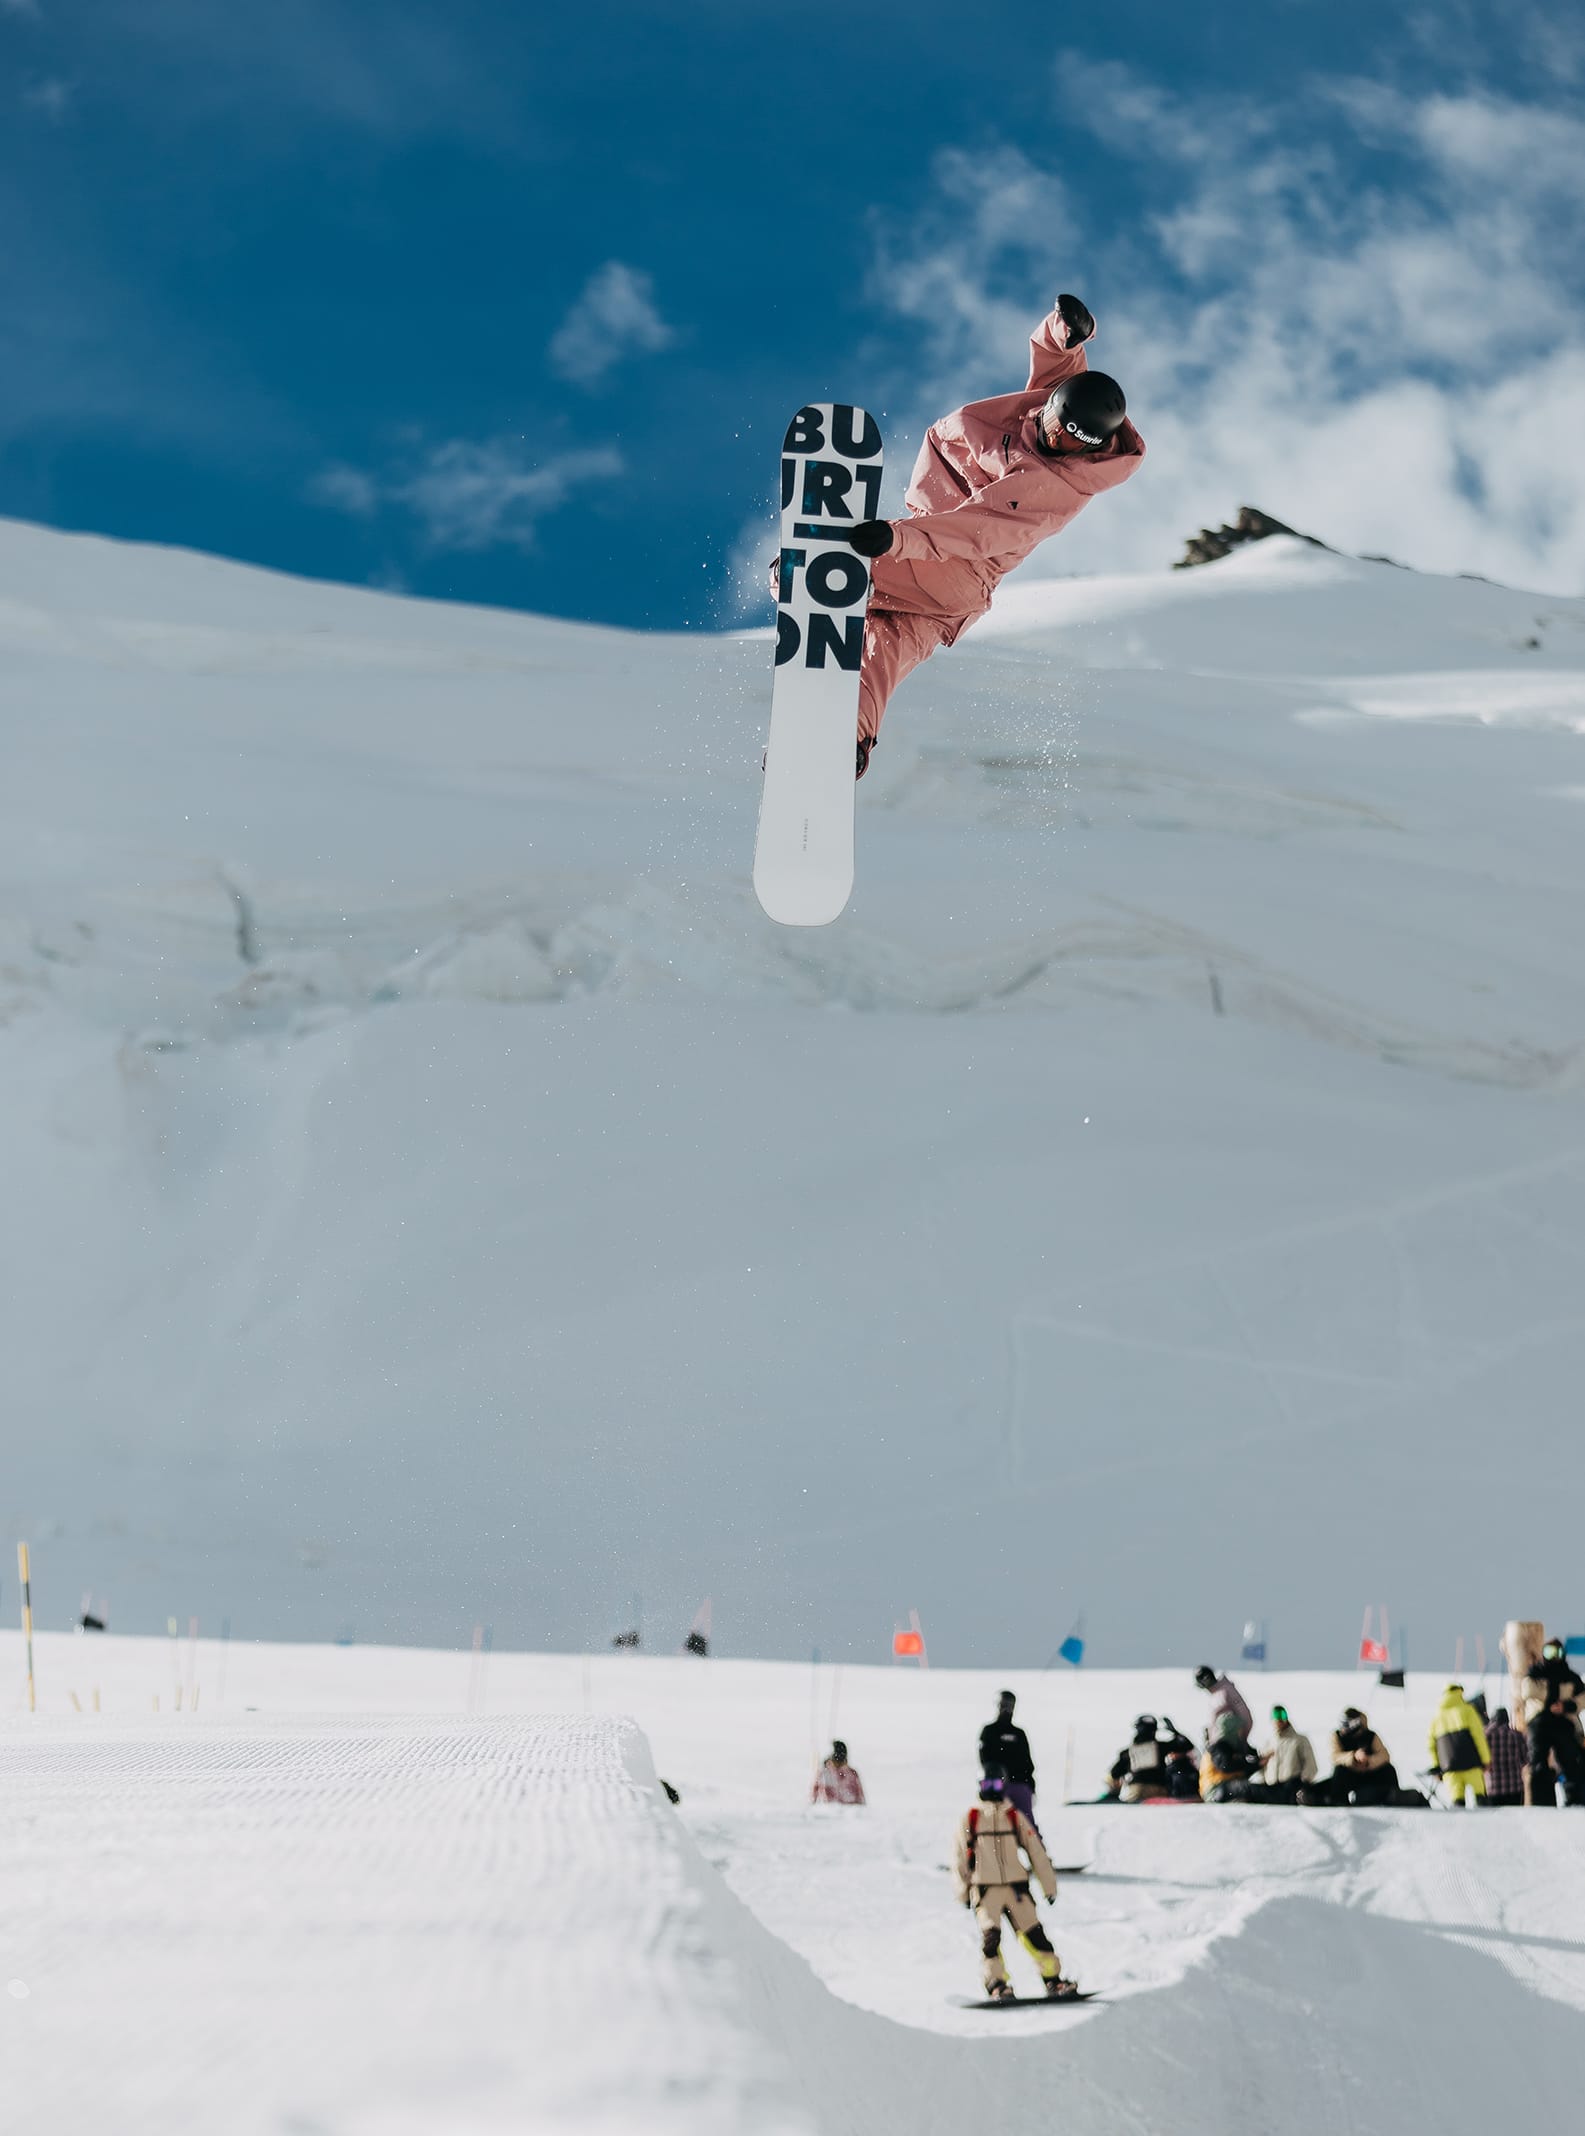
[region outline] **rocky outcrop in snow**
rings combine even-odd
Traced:
[[[1184,554],[1172,567],[1181,570],[1221,559],[1237,547],[1277,535],[1288,535],[1322,549],[1329,546],[1316,538],[1302,533],[1253,506],[1240,506],[1236,519],[1215,530],[1204,529],[1187,540]]]

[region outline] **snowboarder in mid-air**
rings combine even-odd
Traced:
[[[906,674],[988,611],[996,584],[1049,536],[1062,530],[1092,497],[1123,482],[1140,465],[1145,445],[1127,417],[1124,393],[1114,379],[1088,369],[1083,346],[1095,332],[1095,319],[1080,299],[1064,293],[1032,337],[1029,379],[1022,391],[967,405],[932,423],[916,461],[905,499],[909,516],[893,521],[869,520],[854,526],[849,540],[871,563],[872,580],[862,658],[856,771],[863,777],[889,698]]]
[[[1008,1920],[1040,1970],[1048,1999],[1075,2000],[1079,1992],[1076,1983],[1063,1977],[1058,1958],[1040,1921],[1030,1886],[1033,1879],[1052,1905],[1056,1896],[1056,1875],[1036,1827],[1006,1797],[1006,1783],[994,1772],[982,1778],[979,1803],[967,1811],[957,1831],[956,1872],[959,1901],[974,1911],[981,1932],[982,1972],[987,1997],[992,2001],[1015,2000],[1001,1953],[1002,1922]]]

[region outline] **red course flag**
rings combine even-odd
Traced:
[[[893,1653],[895,1657],[917,1658],[923,1654],[924,1644],[921,1632],[913,1630],[896,1630],[893,1636]]]
[[[1368,1638],[1362,1639],[1359,1657],[1360,1663],[1365,1664],[1384,1666],[1389,1662],[1388,1650],[1385,1643]]]

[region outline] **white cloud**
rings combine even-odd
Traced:
[[[658,352],[674,344],[677,335],[655,307],[652,277],[619,261],[610,261],[592,275],[548,345],[549,363],[558,374],[582,386],[593,387],[635,351]]]
[[[1112,148],[1139,157],[1138,178],[1160,205],[1131,228],[1089,222],[1081,195],[1063,217],[1026,218],[1055,180],[1015,152],[941,159],[933,203],[901,233],[879,233],[877,283],[884,302],[919,328],[920,389],[907,395],[914,428],[964,395],[1002,388],[1021,367],[1023,336],[1059,285],[1079,289],[1101,320],[1092,360],[1123,378],[1150,452],[1139,478],[1094,506],[1032,566],[1052,571],[1160,565],[1192,530],[1250,501],[1342,547],[1391,553],[1427,569],[1465,569],[1561,592],[1585,586],[1585,310],[1570,210],[1585,163],[1585,126],[1570,113],[1476,96],[1412,98],[1351,81],[1325,85],[1302,110],[1180,100],[1122,70],[1065,60],[1060,73],[1079,117]],[[1337,159],[1323,119],[1341,108],[1396,170],[1392,181],[1360,182],[1361,158]]]
[[[315,476],[310,485],[310,497],[316,502],[359,518],[372,518],[380,506],[380,488],[367,472],[343,463],[332,463]]]
[[[418,520],[425,541],[432,549],[475,552],[502,546],[533,548],[541,519],[563,506],[576,490],[620,476],[625,467],[621,456],[613,447],[568,453],[539,461],[528,457],[519,441],[503,439],[479,441],[456,439],[437,444],[412,463],[380,477],[338,462],[328,467],[311,483],[310,493],[317,502],[366,520],[393,506]]]
[[[66,80],[51,77],[41,79],[29,84],[24,90],[22,99],[25,106],[58,123],[63,120],[74,98],[75,92],[74,85]]]

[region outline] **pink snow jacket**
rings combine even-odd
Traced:
[[[858,1771],[850,1765],[838,1765],[828,1757],[819,1769],[811,1790],[811,1801],[815,1803],[827,1802],[855,1806],[866,1806],[866,1799]]]
[[[1252,1728],[1252,1717],[1249,1707],[1229,1677],[1224,1674],[1216,1679],[1210,1690],[1210,1698],[1207,1740],[1214,1743],[1219,1723],[1224,1716],[1230,1716],[1236,1721],[1241,1738],[1247,1741]]]
[[[919,612],[972,617],[984,612],[1001,577],[1028,556],[1041,541],[1065,527],[1094,495],[1115,487],[1137,470],[1146,448],[1128,420],[1103,452],[1050,455],[1038,443],[1037,418],[1054,385],[1088,368],[1084,348],[1067,348],[1067,327],[1054,310],[1032,335],[1029,379],[1024,391],[966,405],[930,426],[905,496],[911,517],[894,521],[894,547],[875,563],[875,600]]]

